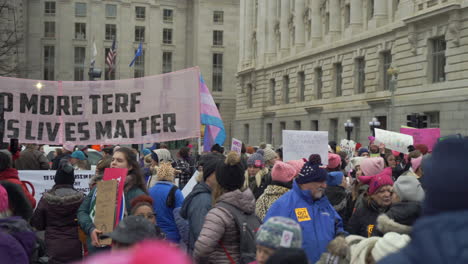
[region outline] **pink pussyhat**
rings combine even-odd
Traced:
[[[411,162],[412,169],[415,173],[417,169],[420,168],[423,157],[422,155],[417,158],[413,158],[412,157]]]
[[[305,163],[306,162],[302,159],[298,160],[294,160],[288,161],[286,163],[294,167],[296,171],[296,177],[300,172]]]
[[[9,210],[9,205],[8,194],[5,188],[1,185],[0,186],[0,214],[2,214],[7,211]]]
[[[394,183],[392,179],[392,168],[390,167],[386,167],[380,174],[373,176],[359,176],[358,178],[362,183],[367,184],[369,185],[368,194],[371,195],[375,193],[379,188],[386,185],[391,185],[392,187]]]

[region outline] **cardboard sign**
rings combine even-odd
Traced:
[[[97,229],[101,231],[105,234],[113,231],[114,225],[114,218],[116,210],[116,202],[117,186],[118,182],[115,180],[110,180],[106,181],[101,181],[97,183],[96,204],[96,212],[94,220],[94,224]],[[101,245],[111,245],[113,241],[109,238],[100,240]]]
[[[231,152],[232,151],[234,151],[240,155],[241,153],[242,145],[242,141],[238,140],[239,139],[232,138]]]
[[[119,221],[123,218],[123,214],[125,213],[125,208],[124,204],[123,195],[124,187],[128,171],[128,169],[122,168],[106,168],[104,172],[103,180],[106,181],[112,180],[116,180],[118,182],[117,201],[117,207],[115,221],[115,225],[118,225]]]
[[[327,165],[328,163],[328,131],[303,131],[287,130],[283,130],[283,161],[297,160],[304,158],[308,159],[311,154],[318,154],[321,156],[322,164]]]
[[[414,145],[412,136],[399,133],[390,131],[388,131],[376,128],[375,131],[375,137],[376,139],[374,144],[379,145],[379,143],[381,143],[385,144],[386,148],[397,151],[402,153],[407,154],[409,153],[407,147],[411,145]]]
[[[414,144],[423,144],[427,145],[429,151],[431,152],[434,146],[437,142],[440,137],[440,128],[435,128],[417,129],[413,128],[401,127],[400,129],[400,133],[412,136],[414,140]]]

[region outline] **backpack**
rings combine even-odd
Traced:
[[[174,209],[176,204],[176,199],[175,194],[178,188],[175,184],[170,190],[166,199],[166,206],[169,208]]]
[[[255,213],[249,214],[246,213],[236,207],[224,202],[220,202],[219,206],[226,209],[230,212],[233,217],[240,234],[240,257],[239,264],[246,264],[252,262],[256,260],[256,238],[255,234],[261,224],[260,220]],[[224,246],[221,241],[219,242],[231,263],[232,264],[236,264],[232,258],[229,253]]]

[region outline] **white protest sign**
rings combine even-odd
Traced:
[[[341,152],[342,151],[344,151],[346,153],[348,158],[350,158],[354,156],[355,149],[356,147],[356,142],[355,142],[352,140],[342,139],[340,143]]]
[[[53,144],[64,144],[69,141],[76,145],[113,144],[136,144],[152,142],[161,142],[200,137],[200,73],[198,68],[192,68],[165,74],[140,78],[109,81],[42,81],[0,77],[0,99],[5,102],[4,110],[5,128],[4,139],[5,143],[11,138],[17,138],[22,143]]]
[[[232,140],[231,151],[235,151],[236,152],[240,155],[241,153],[242,145],[242,141],[238,140],[239,139],[232,138]]]
[[[200,172],[196,171],[195,172],[189,181],[184,187],[182,190],[182,193],[184,198],[188,196],[191,192],[197,183],[198,183],[196,179],[197,179],[199,173]]]
[[[287,130],[283,130],[283,160],[285,161],[296,160],[304,158],[308,159],[311,154],[319,154],[321,157],[323,165],[328,165],[328,131],[303,131]]]
[[[43,193],[51,189],[55,184],[54,180],[56,172],[55,170],[19,170],[19,176],[20,180],[25,181],[31,182],[35,189],[35,198],[37,202],[41,199]],[[74,188],[86,194],[89,192],[89,182],[91,178],[95,175],[95,171],[79,170],[75,170],[75,181]]]
[[[409,153],[407,148],[409,145],[413,145],[413,138],[412,136],[394,132],[375,128],[375,136],[376,140],[374,141],[378,144],[381,143],[385,144],[385,147],[389,149],[407,154]]]

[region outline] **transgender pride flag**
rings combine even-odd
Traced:
[[[200,75],[199,81],[201,104],[201,124],[205,125],[204,140],[204,147],[202,151],[209,152],[212,146],[217,143],[222,146],[226,138],[225,130],[222,119],[213,99],[205,82],[201,74]]]

